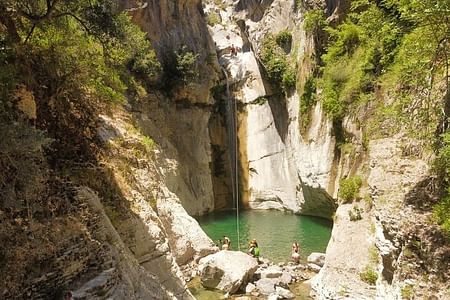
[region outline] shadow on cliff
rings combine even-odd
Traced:
[[[408,222],[408,226],[404,226],[400,228],[400,243],[403,254],[402,258],[403,264],[410,268],[409,273],[417,273],[425,276],[434,275],[440,282],[447,282],[450,278],[450,269],[448,268],[450,261],[450,241],[440,227],[430,219],[433,205],[437,203],[442,196],[442,192],[438,186],[438,181],[433,177],[429,177],[419,182],[405,195],[404,204],[412,207],[415,214],[420,215],[428,215],[423,218],[416,218],[412,221]],[[389,229],[385,229],[385,235],[390,239],[396,238],[389,235]],[[385,224],[388,228],[389,224]]]
[[[42,97],[37,103],[38,114],[37,127],[44,131],[54,142],[45,150],[46,167],[40,170],[47,175],[41,195],[35,195],[36,200],[20,211],[7,209],[0,212],[2,231],[8,230],[12,236],[1,235],[3,245],[7,246],[7,251],[0,251],[0,269],[3,274],[9,274],[7,279],[0,284],[3,299],[62,299],[66,290],[76,290],[90,280],[115,267],[113,274],[97,292],[105,295],[112,293],[116,284],[127,285],[131,289],[140,289],[139,283],[122,283],[118,259],[120,255],[102,224],[101,218],[89,204],[76,196],[78,187],[89,187],[98,194],[105,212],[123,242],[138,261],[145,254],[150,261],[156,252],[156,241],[153,245],[155,249],[145,248],[148,253],[144,253],[136,247],[139,228],[142,239],[152,239],[146,229],[148,225],[132,210],[133,203],[126,198],[113,168],[107,163],[108,147],[98,139],[97,132],[99,121],[98,115],[109,108],[81,99],[75,100],[61,97],[58,101],[45,101],[46,97]],[[170,288],[183,292],[186,287],[174,285]],[[147,286],[161,286],[161,282],[149,282]],[[171,275],[169,268],[161,271]],[[163,263],[157,268],[164,269]],[[139,164],[137,159],[132,163]]]

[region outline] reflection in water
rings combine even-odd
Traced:
[[[262,256],[266,257],[275,262],[287,261],[290,260],[292,241],[298,241],[300,245],[300,253],[303,259],[307,257],[311,252],[325,252],[326,247],[331,234],[332,222],[324,219],[306,216],[301,216],[290,213],[277,211],[248,210],[240,213],[240,223],[241,251],[246,251],[248,246],[248,241],[254,238],[258,241]],[[227,212],[219,212],[200,217],[198,220],[201,226],[211,239],[217,243],[225,235],[231,238],[232,242],[232,250],[237,250],[236,215],[234,211]]]

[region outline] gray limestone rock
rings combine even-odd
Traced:
[[[225,250],[202,258],[199,262],[199,269],[202,283],[205,287],[218,289],[231,294],[235,292],[250,280],[258,266],[257,261],[245,253],[237,251],[227,251]]]

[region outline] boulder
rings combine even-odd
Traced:
[[[280,298],[285,299],[291,299],[295,297],[295,296],[290,290],[280,287],[277,286],[276,289],[276,293]]]
[[[312,252],[307,258],[308,263],[312,263],[317,265],[323,267],[325,260],[325,255],[324,253]]]
[[[256,286],[261,293],[265,295],[269,295],[275,292],[275,285],[279,283],[279,280],[271,278],[263,278],[255,282],[256,284]]]
[[[268,300],[275,300],[279,299],[279,295],[275,293],[273,293],[269,295],[267,299]]]
[[[311,263],[308,264],[308,269],[315,272],[319,272],[321,269],[321,267],[315,264]]]
[[[282,283],[282,285],[287,285],[291,283],[292,281],[292,275],[285,271],[284,271],[281,277],[280,278],[280,283]]]
[[[158,215],[164,226],[169,239],[169,243],[173,254],[176,260],[179,265],[184,265],[210,254],[218,251],[211,239],[204,232],[196,220],[187,214],[187,213],[174,194],[166,188],[161,188],[161,192],[164,196],[164,201],[158,201],[157,206]]]
[[[252,283],[248,283],[245,289],[246,294],[247,293],[250,293],[254,291],[256,288],[256,286]]]
[[[261,278],[278,278],[282,276],[283,272],[282,268],[278,266],[269,266],[268,268],[261,271]]]
[[[237,291],[240,287],[244,285],[252,278],[253,274],[258,266],[257,260],[242,252],[236,251],[222,251],[202,258],[199,262],[199,269],[202,285],[208,288],[215,288],[231,294]]]

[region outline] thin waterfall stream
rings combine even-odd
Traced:
[[[230,153],[231,173],[232,188],[233,202],[233,206],[236,210],[236,233],[238,248],[240,251],[239,214],[239,192],[238,169],[238,152],[237,119],[237,102],[235,98],[231,96],[230,89],[230,84],[228,74],[225,68],[221,68],[224,74],[226,79],[226,88],[227,110],[227,128],[230,148],[229,155]]]

